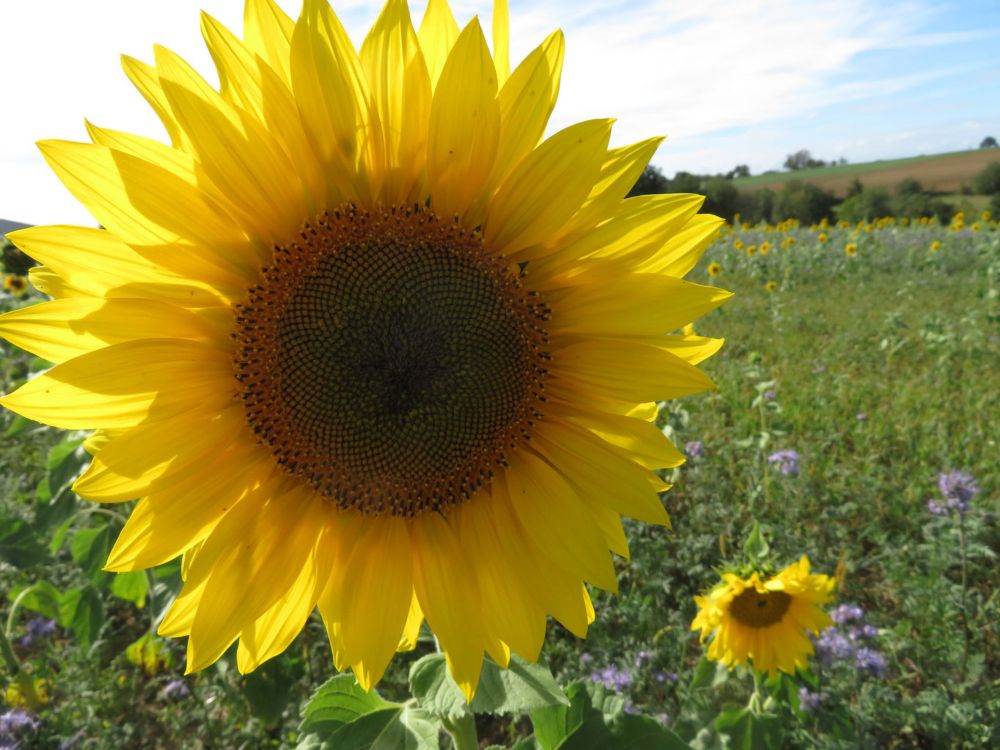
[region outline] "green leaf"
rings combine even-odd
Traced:
[[[65,438],[59,443],[50,449],[47,458],[47,465],[49,489],[53,496],[57,496],[63,489],[70,485],[79,474],[84,466],[89,460],[89,456],[82,448],[83,437],[77,434]]]
[[[49,558],[46,548],[37,540],[31,527],[23,520],[3,517],[0,521],[0,560],[19,568],[24,568],[41,563]]]
[[[100,597],[95,589],[91,585],[83,589],[73,589],[64,593],[60,599],[58,623],[63,627],[69,628],[82,643],[88,645],[95,640],[104,622],[103,606]]]
[[[693,690],[715,687],[727,681],[730,673],[728,668],[724,664],[713,662],[703,656],[699,661],[695,668],[690,687]]]
[[[683,741],[680,737],[656,720],[650,717],[624,713],[617,717],[610,727],[610,733],[613,739],[612,747],[622,750],[691,750],[691,746]]]
[[[244,695],[248,701],[252,714],[267,726],[273,726],[278,723],[290,699],[295,680],[289,668],[287,658],[276,658],[267,662],[252,672],[245,675],[242,681]]]
[[[532,711],[530,715],[534,730],[535,739],[542,750],[554,750],[570,734],[582,724],[588,712],[594,713],[590,701],[589,695],[583,682],[570,683],[565,692],[571,704],[567,706],[562,705],[546,707]]]
[[[107,524],[102,524],[98,526],[80,529],[76,531],[70,544],[70,550],[73,558],[92,580],[99,574],[107,559],[111,546],[110,532]]]
[[[110,592],[117,597],[133,603],[140,609],[144,607],[149,590],[148,581],[145,571],[140,570],[115,574],[112,582]]]
[[[470,711],[476,714],[517,714],[555,705],[568,705],[569,701],[546,667],[529,663],[513,655],[508,669],[503,669],[490,660],[485,660],[475,696],[470,706],[448,673],[443,654],[430,654],[414,663],[410,671],[410,685],[412,693],[426,710],[437,716],[460,716]]]
[[[299,731],[305,734],[313,733],[325,736],[330,735],[343,726],[368,713],[393,706],[382,699],[375,691],[365,692],[357,683],[352,674],[341,674],[332,678],[318,688],[306,705]]]
[[[3,435],[4,438],[10,438],[19,434],[30,427],[36,426],[38,424],[20,415],[14,415],[14,417]]]
[[[759,523],[754,520],[751,530],[744,545],[744,552],[750,559],[763,560],[769,553],[769,546],[764,536],[761,531]]]
[[[756,715],[747,708],[741,709],[729,709],[719,714],[715,721],[715,728],[730,739],[728,746],[731,750],[754,750],[781,746],[781,722],[778,716],[768,714]]]
[[[318,745],[307,737],[299,745],[299,750],[307,748],[322,748],[326,750],[439,750],[439,723],[420,709],[404,706],[392,706],[365,714],[346,724]]]
[[[9,592],[8,597],[11,601],[15,600],[24,592],[23,596],[20,600],[19,606],[37,613],[49,619],[59,620],[61,595],[59,591],[50,583],[43,581],[39,581],[26,588]]]

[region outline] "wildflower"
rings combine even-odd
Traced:
[[[713,277],[716,277],[720,275],[722,271],[722,268],[720,264],[716,262],[714,262],[708,265],[708,274]]]
[[[772,464],[776,464],[780,472],[785,475],[796,476],[799,474],[799,463],[800,457],[796,450],[790,449],[776,451],[768,457],[768,461]]]
[[[691,458],[701,458],[704,454],[705,450],[703,441],[699,440],[690,441],[685,444],[685,453]]]
[[[167,699],[182,700],[190,695],[190,689],[185,681],[178,679],[174,679],[169,681],[162,691],[162,696]]]
[[[938,479],[938,487],[945,499],[951,499],[967,503],[973,499],[979,492],[978,482],[971,473],[961,470],[940,473]]]
[[[767,401],[775,401],[777,397],[774,389],[769,389],[763,393],[763,398]]]
[[[818,236],[817,238],[820,243],[825,243],[828,239],[828,234],[824,233],[821,232]]]
[[[107,570],[150,568],[183,554],[187,580],[159,627],[160,635],[187,638],[187,671],[198,671],[219,659],[236,640],[237,669],[246,673],[287,648],[317,605],[325,621],[336,667],[351,668],[365,690],[378,682],[401,643],[411,645],[426,617],[466,698],[472,700],[485,652],[505,666],[512,651],[533,661],[542,647],[549,613],[582,637],[595,616],[585,582],[612,591],[618,583],[605,530],[619,512],[664,525],[669,521],[648,466],[647,421],[618,409],[706,390],[713,384],[690,361],[690,343],[662,336],[721,304],[729,294],[681,280],[717,233],[723,220],[698,215],[700,196],[649,196],[639,208],[624,196],[659,144],[654,138],[627,149],[608,149],[612,120],[587,120],[542,140],[558,91],[565,43],[557,31],[510,72],[507,2],[495,4],[492,55],[477,19],[459,32],[445,0],[429,2],[422,34],[415,32],[405,2],[388,1],[358,53],[326,1],[308,0],[295,23],[271,0],[248,1],[244,40],[205,16],[204,31],[222,82],[221,94],[170,51],[157,47],[155,69],[126,57],[125,69],[162,116],[173,147],[92,126],[92,143],[42,142],[47,161],[104,228],[32,227],[9,235],[16,246],[46,265],[36,278],[57,299],[0,318],[0,334],[57,365],[1,400],[13,412],[62,428],[100,431],[107,441],[73,489],[90,500],[108,502],[141,497],[110,555]],[[684,460],[666,437],[655,437],[658,469]]]
[[[867,421],[867,414],[864,412],[858,412],[856,415],[856,421],[861,422]]]
[[[14,681],[8,684],[3,693],[4,701],[13,708],[34,708],[49,702],[49,696],[47,682],[40,678],[28,678],[30,683],[26,686]]]
[[[800,710],[804,713],[810,713],[814,712],[820,708],[825,700],[825,695],[820,691],[814,692],[803,686],[801,686],[798,693]]]
[[[854,243],[848,243],[845,247],[845,254],[850,257],[856,256],[857,252],[857,245]]]
[[[762,579],[756,571],[746,579],[732,573],[723,574],[723,581],[707,595],[694,598],[700,609],[691,626],[693,630],[701,630],[700,641],[712,638],[707,653],[708,658],[731,667],[752,661],[755,669],[769,674],[781,671],[791,674],[798,668],[805,669],[807,657],[813,652],[813,644],[807,636],[809,632],[816,634],[831,623],[831,618],[820,608],[831,598],[834,582],[830,577],[811,573],[808,558],[804,556],[798,562],[786,567],[775,576]]]
[[[930,250],[933,252],[937,252],[942,248],[942,243],[938,240],[933,240],[930,245]]]
[[[945,500],[933,499],[927,500],[927,509],[930,514],[938,516],[945,516],[949,515],[949,509]]]
[[[636,656],[634,660],[634,665],[637,669],[641,668],[651,661],[654,655],[653,652],[646,650],[641,650]]]
[[[844,603],[835,608],[831,613],[831,618],[837,625],[843,625],[863,620],[864,614],[864,610],[858,605],[848,603]]]
[[[26,633],[19,641],[20,645],[26,647],[30,646],[36,641],[46,638],[54,633],[56,626],[55,621],[42,617],[34,617],[26,624]]]
[[[664,684],[668,682],[675,683],[678,681],[678,675],[674,672],[666,672],[661,670],[657,670],[652,674],[657,684]]]
[[[14,708],[0,715],[0,748],[8,748],[15,750],[21,747],[19,740],[26,734],[35,732],[40,725],[39,719],[33,714],[20,708]],[[8,742],[13,744],[6,744]]]
[[[765,284],[765,288],[767,292],[771,293],[775,292],[778,288],[778,283],[774,281],[769,281]]]
[[[836,628],[828,627],[821,632],[816,640],[816,654],[821,663],[825,666],[830,667],[833,663],[851,658],[854,653],[854,646],[846,635]]]
[[[876,650],[866,647],[857,648],[855,655],[855,665],[858,671],[869,674],[876,677],[883,677],[886,671],[887,665],[886,661],[883,655]]]
[[[606,688],[618,691],[624,690],[630,686],[633,680],[632,676],[628,671],[620,669],[612,664],[603,669],[592,673],[591,678],[593,682],[601,684]]]
[[[588,652],[585,651],[581,653],[579,661],[582,665],[586,665],[590,664],[593,660],[593,656]]]
[[[163,640],[156,638],[150,634],[145,634],[126,648],[126,658],[132,663],[142,668],[146,674],[152,676],[167,668],[171,665],[172,660]]]

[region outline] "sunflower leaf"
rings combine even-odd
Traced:
[[[332,678],[318,688],[305,708],[299,731],[304,734],[314,733],[323,736],[331,735],[345,725],[369,713],[393,706],[381,698],[375,691],[365,692],[351,674],[341,674]]]
[[[384,707],[368,711],[345,723],[341,723],[335,731],[329,732],[333,724],[314,725],[314,729],[300,741],[297,750],[375,750],[379,748],[391,748],[401,750],[437,750],[440,727],[439,722],[422,710],[412,707],[382,702]],[[315,731],[317,726],[321,726],[320,731]],[[358,686],[357,690],[364,694]]]
[[[517,714],[558,705],[569,705],[569,700],[546,667],[528,663],[513,655],[508,669],[503,669],[490,660],[485,661],[476,693],[471,705],[467,705],[461,692],[448,673],[444,654],[430,654],[417,661],[410,669],[410,684],[412,693],[424,708],[434,715],[453,717],[461,716],[470,711],[476,714]]]
[[[757,715],[747,708],[741,709],[729,709],[719,714],[715,721],[715,728],[730,739],[728,746],[734,750],[752,750],[756,748],[780,746],[781,737],[781,722],[777,716],[766,714]]]

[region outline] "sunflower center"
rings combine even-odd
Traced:
[[[790,606],[792,596],[782,591],[769,591],[762,593],[753,588],[747,588],[733,599],[730,605],[730,612],[733,618],[742,624],[754,628],[765,628],[781,621]]]
[[[408,516],[427,510],[439,510],[466,500],[506,461],[506,453],[528,438],[544,399],[548,311],[536,293],[527,291],[501,258],[489,254],[479,236],[420,207],[362,210],[346,206],[305,226],[296,241],[274,249],[273,258],[237,312],[235,364],[248,423],[286,472],[302,478],[341,507],[373,514]]]

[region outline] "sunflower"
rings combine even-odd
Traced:
[[[770,674],[780,671],[793,674],[797,668],[805,669],[807,657],[813,652],[813,645],[806,632],[817,634],[833,621],[820,607],[830,601],[835,581],[826,575],[810,574],[810,563],[805,555],[798,562],[788,566],[776,575],[763,580],[756,571],[746,579],[730,572],[723,575],[723,581],[706,596],[694,598],[700,610],[692,623],[691,630],[701,630],[700,637],[701,642],[712,636],[707,653],[709,659],[720,662],[731,668],[736,664],[747,665],[750,660],[756,670]]]
[[[847,243],[845,246],[845,254],[850,257],[852,257],[856,255],[858,251],[857,245],[854,243]]]
[[[655,469],[680,465],[684,458],[654,425],[657,401],[713,387],[696,365],[719,349],[722,340],[668,334],[721,304],[730,293],[683,281],[724,222],[697,213],[704,199],[690,195],[626,196],[662,139],[608,149],[612,120],[589,120],[542,138],[557,95],[564,48],[562,33],[552,33],[511,72],[506,1],[494,7],[492,55],[476,18],[460,30],[445,0],[432,0],[417,31],[404,0],[389,0],[358,51],[325,1],[307,0],[296,22],[269,0],[248,0],[242,39],[205,14],[201,26],[222,83],[218,92],[173,52],[156,47],[154,66],[124,57],[124,70],[163,120],[172,145],[90,125],[92,143],[42,142],[42,152],[59,177],[104,228],[46,227],[20,230],[11,239],[44,266],[31,271],[33,284],[56,299],[0,318],[0,334],[58,365],[1,400],[8,409],[56,427],[91,430],[93,461],[74,487],[81,496],[99,502],[138,500],[108,559],[107,570],[129,572],[183,556],[183,588],[158,629],[164,636],[187,636],[187,671],[205,668],[237,641],[236,664],[244,673],[286,649],[318,605],[338,669],[350,667],[366,690],[378,681],[398,648],[412,647],[424,619],[435,633],[455,680],[471,700],[485,653],[504,666],[513,652],[534,661],[542,646],[549,614],[582,638],[595,615],[586,584],[616,590],[611,552],[628,556],[619,514],[668,525]]]
[[[709,264],[707,271],[710,276],[715,277],[719,276],[722,272],[722,268],[720,264],[716,262],[712,262],[714,263]]]
[[[769,242],[765,241],[760,246],[759,251],[761,255],[766,255],[769,253],[771,246]],[[766,231],[770,230],[770,226],[764,229]]]
[[[748,245],[745,250],[747,257],[754,257],[757,253],[757,245]]]
[[[770,293],[777,291],[778,287],[778,283],[772,280],[765,283],[765,290]]]
[[[4,276],[3,285],[4,290],[8,291],[13,295],[18,296],[27,292],[27,282],[23,276],[12,274],[8,274]]]
[[[933,252],[937,252],[941,250],[942,244],[939,240],[933,240],[930,244],[930,250]]]

